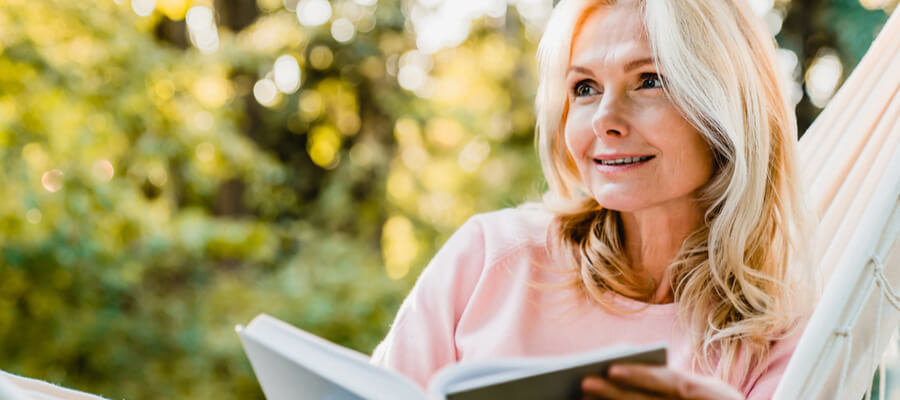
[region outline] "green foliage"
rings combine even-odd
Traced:
[[[175,49],[155,41],[146,24],[126,8],[102,1],[92,8],[64,1],[5,4],[0,17],[3,32],[0,62],[0,135],[3,167],[0,182],[5,189],[0,214],[3,224],[0,233],[0,347],[5,369],[117,398],[226,397],[251,398],[261,395],[232,329],[260,312],[270,312],[347,345],[371,350],[387,324],[403,290],[381,273],[379,244],[283,216],[303,212],[289,183],[304,180],[276,155],[257,145],[239,129],[245,99],[234,95],[228,56],[210,57]],[[347,218],[346,208],[321,217]],[[252,63],[254,54],[247,52],[242,59]],[[322,201],[341,201],[332,195]]]
[[[359,28],[352,41],[338,42],[327,25],[304,28],[279,0],[217,1],[219,46],[208,54],[191,47],[182,17],[190,5],[213,5],[204,1],[157,0],[159,11],[148,17],[137,17],[128,3],[4,0],[0,9],[0,229],[0,368],[115,398],[262,398],[233,328],[264,311],[341,344],[368,352],[381,340],[399,304],[422,267],[450,233],[470,215],[535,199],[543,182],[533,149],[534,27],[511,8],[505,16],[478,18],[464,43],[428,56],[418,52],[406,20],[411,2],[384,0],[373,6],[361,6],[350,0],[334,1],[335,18],[348,16]],[[885,18],[845,0],[828,7],[822,14],[839,16],[838,25],[852,27],[834,43],[845,60],[857,60],[871,39],[872,24]],[[277,93],[265,106],[254,98],[254,85],[271,78],[274,61],[283,54],[295,58],[303,75],[298,92]],[[410,92],[397,84],[402,65],[416,62],[427,71],[428,84]],[[787,25],[780,39],[803,44],[804,34]]]

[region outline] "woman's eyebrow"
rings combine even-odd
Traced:
[[[631,71],[642,66],[649,64],[654,64],[654,59],[650,57],[638,59],[629,62],[622,68],[626,73]],[[591,75],[593,74],[591,70],[582,66],[573,65],[568,68],[566,73],[567,77],[573,71],[582,73],[587,75]]]
[[[567,76],[572,72],[574,71],[582,73],[588,75],[593,75],[592,71],[587,68],[575,65],[569,67],[566,73],[566,77]]]
[[[631,61],[626,64],[623,69],[626,73],[632,70],[647,64],[654,64],[654,59],[647,57],[649,58],[643,58]]]

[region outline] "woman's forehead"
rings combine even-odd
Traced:
[[[574,36],[570,62],[571,65],[592,66],[609,66],[626,63],[638,58],[650,57],[652,52],[644,30],[640,12],[637,8],[626,6],[600,7],[585,16]]]

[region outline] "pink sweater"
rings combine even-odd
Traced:
[[[595,349],[618,344],[647,344],[663,342],[668,344],[668,364],[672,367],[689,370],[691,362],[691,349],[676,318],[677,304],[646,304],[621,296],[613,297],[619,305],[631,308],[648,307],[634,314],[617,314],[577,299],[572,290],[535,287],[532,283],[561,282],[569,277],[550,271],[553,265],[546,252],[545,239],[551,216],[544,211],[520,208],[502,210],[473,217],[454,233],[421,274],[415,286],[403,303],[387,336],[373,353],[372,362],[400,372],[425,386],[433,374],[446,365],[462,360],[476,360],[509,357],[558,355]],[[797,343],[795,338],[774,343],[766,364],[753,371],[742,391],[749,399],[770,399]]]

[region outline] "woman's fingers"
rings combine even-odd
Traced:
[[[612,399],[616,400],[620,399],[647,400],[662,400],[664,397],[648,393],[598,377],[592,376],[588,376],[582,380],[582,391],[584,399]]]
[[[737,390],[716,378],[690,374],[665,367],[638,365],[614,365],[608,372],[608,378],[586,377],[582,382],[582,390],[586,398],[651,400],[656,399],[726,400],[743,400],[744,398]]]
[[[617,384],[635,388],[649,392],[656,393],[668,398],[706,400],[704,399],[740,400],[744,398],[737,390],[725,383],[715,378],[689,374],[666,367],[639,365],[613,365],[609,371],[609,380]]]
[[[665,367],[654,367],[639,365],[613,365],[608,372],[609,379],[615,382],[659,393],[665,396],[685,399],[690,397],[686,397],[684,392],[692,390],[692,388],[685,388],[679,389],[679,385],[684,385],[681,378],[675,374],[673,370]]]

